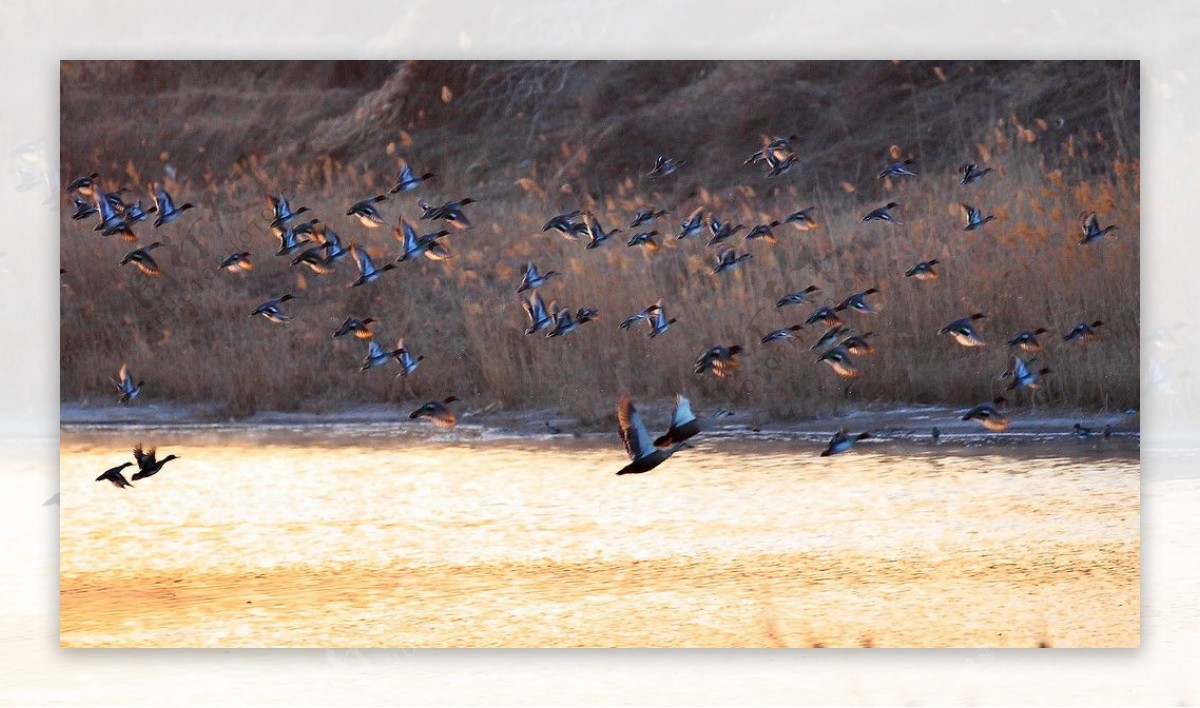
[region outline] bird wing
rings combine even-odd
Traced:
[[[685,397],[680,394],[676,394],[676,406],[672,416],[671,425],[672,428],[678,428],[696,419],[690,408],[690,401]]]
[[[636,460],[645,456],[656,450],[640,416],[628,395],[623,395],[619,400],[617,413],[619,425],[619,431],[628,453],[631,459]]]

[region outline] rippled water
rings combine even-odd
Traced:
[[[1136,449],[1116,444],[1041,444],[996,448],[886,444],[861,445],[846,455],[820,459],[821,443],[801,440],[709,439],[646,475],[613,476],[626,460],[616,436],[503,439],[461,436],[396,437],[386,426],[306,430],[64,430],[61,459],[61,640],[65,646],[1038,646],[1137,646],[1139,633],[1139,468]],[[130,446],[138,441],[182,457],[126,491],[92,481],[100,472],[127,459]]]

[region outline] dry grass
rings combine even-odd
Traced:
[[[769,181],[752,168],[696,154],[686,177],[655,182],[631,175],[596,189],[596,157],[586,145],[561,141],[551,158],[527,161],[501,181],[452,174],[381,206],[389,218],[418,216],[416,196],[435,202],[472,195],[483,201],[467,209],[475,227],[450,237],[451,261],[405,263],[375,284],[350,290],[353,263],[342,263],[336,275],[314,276],[275,256],[263,194],[280,190],[383,260],[400,253],[389,228],[369,230],[341,215],[354,200],[387,190],[403,144],[389,146],[377,170],[328,158],[303,163],[242,161],[228,176],[208,172],[193,181],[167,184],[176,198],[199,206],[174,225],[138,229],[143,242],[163,240],[169,245],[156,253],[167,276],[155,280],[116,265],[128,248],[64,217],[61,260],[69,272],[62,302],[62,398],[68,400],[103,398],[122,360],[147,382],[147,399],[225,402],[230,414],[432,398],[454,393],[474,405],[553,406],[588,419],[608,414],[620,389],[646,400],[688,390],[708,407],[721,404],[762,409],[782,418],[825,413],[849,401],[974,403],[994,396],[1008,362],[1004,340],[1020,330],[1046,326],[1044,363],[1054,369],[1040,402],[1065,407],[1124,407],[1138,404],[1139,167],[1098,131],[1064,136],[1043,121],[1010,116],[981,125],[969,154],[918,161],[919,178],[896,182],[830,179],[827,164]],[[819,332],[808,327],[797,344],[759,345],[763,333],[806,319],[813,306],[774,309],[776,298],[811,284],[822,287],[818,297],[831,305],[853,291],[879,287],[880,316],[848,314],[849,325],[876,333],[879,355],[857,359],[864,371],[850,390],[807,350]],[[675,241],[679,221],[697,207],[750,226],[817,204],[820,228],[804,233],[780,226],[778,244],[749,243],[754,258],[726,276],[712,277],[710,251],[698,240]],[[599,308],[604,319],[554,341],[521,334],[527,322],[516,295],[521,265],[529,259],[563,274],[542,289],[546,301]],[[384,370],[358,371],[366,347],[330,336],[346,315],[376,317],[385,344],[402,335],[424,362],[407,383]],[[626,228],[611,242],[593,251],[540,231],[549,215],[580,206],[592,208],[607,228]],[[642,204],[667,207],[671,214],[653,225],[669,235],[655,255],[624,247],[631,215]],[[699,352],[716,343],[747,346],[740,373],[726,381],[690,371]],[[615,325],[660,298],[678,323],[656,341]],[[978,310],[989,314],[980,327],[990,346],[970,351],[935,333],[946,321]],[[1077,215],[1088,209],[1121,226],[1115,237],[1080,247]],[[285,307],[296,319],[282,326],[246,316],[260,301],[290,291],[302,296]],[[1106,321],[1098,342],[1062,343],[1060,334],[1084,319]],[[998,218],[982,230],[963,233],[958,201],[975,204]],[[243,277],[214,270],[222,258],[237,250],[251,250],[257,267]],[[959,186],[954,169],[969,157],[997,169],[975,185]],[[859,222],[863,213],[894,198],[903,226]],[[902,277],[907,267],[931,257],[941,260],[939,281],[918,282]],[[646,150],[627,150],[636,166],[605,166],[626,175],[644,174]],[[149,181],[131,164],[123,177],[130,186]]]

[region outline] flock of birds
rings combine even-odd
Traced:
[[[316,218],[301,220],[308,207],[293,209],[284,195],[267,197],[271,212],[269,229],[280,245],[275,254],[320,275],[330,275],[348,254],[358,274],[348,287],[368,286],[402,264],[421,257],[436,261],[451,257],[444,238],[471,225],[464,208],[477,201],[468,197],[434,206],[419,198],[420,222],[443,223],[446,227],[420,234],[416,226],[401,214],[392,233],[403,249],[396,259],[378,266],[365,249],[352,240],[347,246],[329,225]],[[154,214],[155,229],[176,222],[195,205],[177,203],[162,185],[150,185],[151,207],[123,199],[126,188],[104,191],[99,173],[73,180],[66,189],[75,207],[75,221],[98,215],[95,231],[137,244],[134,227]],[[825,331],[809,349],[839,377],[852,380],[860,375],[853,358],[876,354],[871,331],[855,334],[842,317],[848,312],[869,316],[879,314],[867,299],[880,291],[874,287],[848,295],[836,305],[818,307],[804,322],[770,332],[760,340],[762,345],[798,338],[796,332],[813,325]],[[727,411],[701,418],[692,413],[690,400],[678,394],[668,431],[652,438],[629,395],[621,395],[617,407],[618,431],[631,461],[616,474],[644,473],[663,463]],[[568,335],[600,317],[596,308],[580,307],[574,310],[543,299],[539,290],[558,273],[527,262],[516,291],[529,322],[524,334],[554,338]],[[707,244],[714,249],[712,275],[719,277],[745,264],[754,254],[738,251],[727,242],[746,227],[723,220],[699,207],[680,223],[677,240],[695,238],[708,231]],[[397,362],[400,377],[410,377],[425,357],[414,354],[401,337],[393,349],[380,344],[374,330],[376,319],[349,316],[333,334],[335,338],[350,336],[365,342],[367,350],[360,369],[367,370]],[[1022,389],[1036,391],[1051,368],[1035,366],[1036,357],[1026,359],[1020,354],[1044,351],[1038,337],[1049,333],[1043,328],[1018,332],[1006,344],[1017,351],[1002,378],[1008,380],[1006,392]],[[543,229],[595,250],[623,229],[606,230],[590,210],[580,209],[552,216]],[[352,203],[344,214],[370,229],[389,224],[377,205],[395,195],[410,192],[437,176],[432,173],[416,175],[406,162],[389,192]],[[798,161],[791,136],[769,140],[745,164],[766,166],[768,178],[786,174]],[[736,373],[743,346],[717,344],[700,353],[693,372],[724,378]],[[643,207],[632,218],[627,246],[657,251],[664,234],[648,226],[665,216],[668,210]],[[775,227],[789,225],[803,232],[816,227],[813,206],[774,221],[753,225],[743,239],[776,243]],[[645,322],[649,339],[661,336],[674,324],[661,300],[621,321],[621,331]],[[962,421],[975,421],[991,432],[1007,430],[1006,399],[1001,395],[964,413]],[[937,332],[971,349],[987,345],[974,323],[987,315],[977,312],[952,320]],[[457,420],[450,406],[459,399],[451,396],[427,402],[409,414],[410,419],[427,418],[440,427],[453,427]],[[148,277],[163,274],[151,252],[165,243],[156,241],[125,254],[120,266],[131,264]],[[296,297],[288,292],[262,302],[248,314],[279,324],[291,319],[282,306]],[[123,362],[115,382],[119,403],[132,403],[143,387]],[[1119,228],[1113,224],[1102,228],[1095,212],[1081,215],[1081,244],[1090,244]],[[159,460],[140,446],[135,448],[136,480],[156,474],[174,455]],[[850,434],[842,428],[831,438],[821,456],[845,453],[870,433]],[[687,165],[687,161],[659,155],[647,178],[665,179]],[[251,252],[230,253],[216,268],[233,273],[253,270]],[[962,201],[966,232],[981,229],[996,218]],[[902,205],[892,201],[865,214],[860,221],[902,224],[894,212]],[[1079,322],[1061,337],[1065,341],[1090,341],[1104,321]],[[913,264],[903,275],[918,281],[937,280],[937,258]],[[814,302],[815,285],[783,295],[776,303],[777,309]],[[909,158],[884,166],[878,178],[916,178]],[[974,184],[994,170],[970,162],[960,168],[960,186]],[[97,477],[122,488],[132,486],[121,474],[130,461]],[[1075,433],[1085,437],[1090,431],[1076,424]]]

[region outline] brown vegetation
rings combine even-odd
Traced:
[[[198,207],[173,225],[136,228],[142,242],[167,241],[157,256],[166,276],[154,279],[117,266],[127,246],[63,217],[62,262],[68,273],[62,303],[62,398],[104,397],[122,360],[147,382],[147,399],[227,402],[230,414],[455,395],[512,406],[555,405],[585,417],[606,415],[621,388],[648,399],[690,390],[704,403],[760,407],[784,417],[826,412],[843,400],[843,382],[807,351],[819,332],[807,327],[796,344],[759,345],[763,333],[807,318],[813,306],[774,309],[779,296],[815,283],[830,304],[855,291],[879,287],[880,316],[848,314],[848,324],[877,335],[878,356],[862,357],[850,400],[977,402],[994,396],[1008,362],[1003,341],[1020,330],[1048,327],[1044,402],[1071,407],[1131,406],[1138,402],[1139,169],[1136,64],[1070,63],[425,63],[396,65],[66,64],[63,82],[63,175],[102,171],[110,188],[162,180],[159,160],[179,171],[167,189]],[[352,263],[325,277],[301,272],[275,253],[264,194],[281,192],[384,261],[400,252],[388,228],[368,230],[343,215],[350,203],[390,188],[401,156],[439,179],[380,205],[387,218],[420,216],[414,200],[481,199],[466,210],[475,226],[449,237],[452,260],[405,263],[373,285],[350,290]],[[675,241],[679,222],[697,207],[749,227],[816,204],[819,228],[804,233],[779,226],[777,244],[733,242],[756,256],[728,275],[712,277],[710,250],[696,240]],[[546,301],[599,308],[604,318],[561,340],[522,335],[526,322],[515,292],[524,261],[564,273],[542,288]],[[407,384],[391,368],[360,372],[363,343],[330,338],[346,315],[376,317],[381,344],[402,336],[425,361]],[[584,206],[624,233],[595,251],[540,231],[549,215]],[[774,180],[742,162],[766,135],[800,133],[800,167]],[[742,369],[728,381],[691,373],[696,355],[716,343],[745,345]],[[624,246],[632,213],[645,204],[671,210],[653,226],[668,235],[653,255]],[[655,341],[615,325],[660,298],[678,324]],[[989,346],[970,351],[935,333],[944,323],[977,310],[989,313],[980,328]],[[285,307],[296,319],[282,326],[246,316],[260,301],[291,291],[301,295]],[[1121,230],[1088,246],[1079,245],[1078,213],[1095,210]],[[657,182],[643,177],[660,151],[689,160],[681,173]],[[1085,318],[1108,323],[1095,343],[1063,343],[1061,333]],[[915,161],[916,178],[875,179],[892,150]],[[256,268],[243,276],[215,271],[220,259],[239,249],[253,252]],[[962,232],[961,200],[998,217],[980,231]],[[954,170],[969,159],[996,168],[978,184],[959,186]],[[904,225],[860,222],[862,214],[892,199]],[[937,257],[942,278],[924,283],[902,277],[907,267]]]

